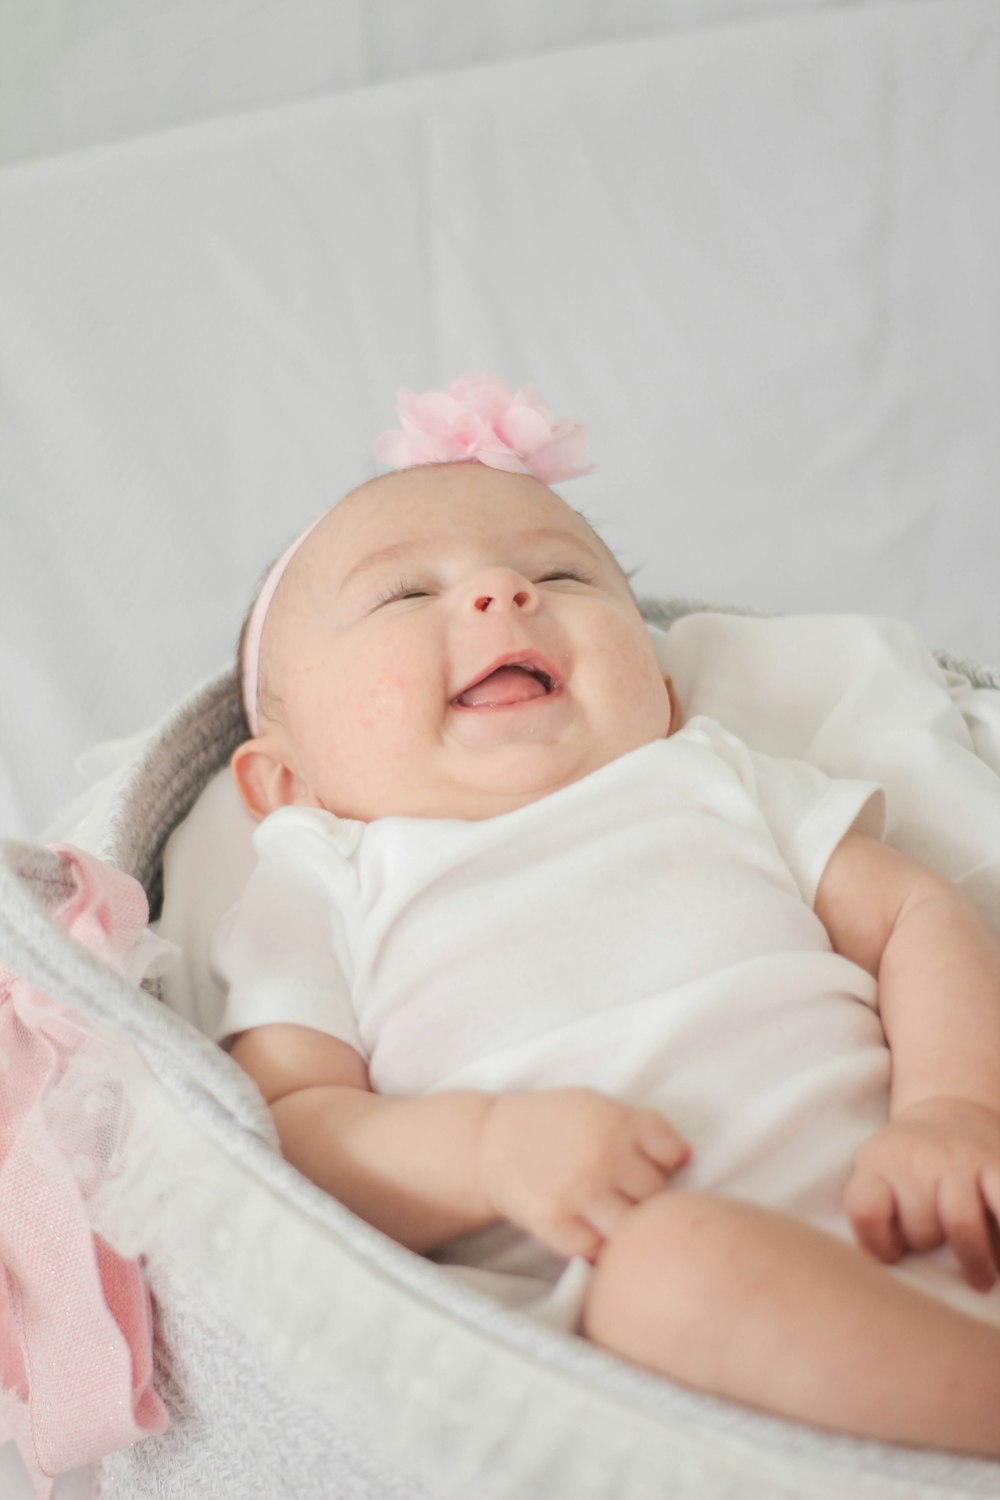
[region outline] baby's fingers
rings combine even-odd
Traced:
[[[615,1185],[619,1192],[634,1204],[644,1201],[665,1189],[669,1173],[667,1169],[655,1163],[644,1153],[636,1150],[622,1165],[617,1175]]]
[[[940,1186],[938,1204],[944,1234],[961,1266],[966,1279],[976,1290],[989,1291],[997,1279],[994,1245],[991,1241],[989,1205],[980,1191],[976,1180],[945,1178]]]
[[[636,1109],[633,1113],[636,1140],[641,1149],[651,1160],[668,1173],[672,1173],[684,1166],[691,1156],[691,1148],[662,1115],[652,1109]]]
[[[844,1192],[844,1206],[859,1242],[866,1251],[885,1262],[893,1262],[900,1259],[906,1248],[897,1216],[895,1196],[889,1183],[875,1172],[862,1167],[854,1171]]]
[[[595,1226],[583,1218],[574,1216],[539,1231],[539,1239],[556,1253],[568,1259],[580,1257],[594,1263],[606,1237]]]
[[[987,1227],[994,1265],[1000,1270],[1000,1166],[985,1168],[980,1179],[980,1187],[987,1213]]]
[[[622,1194],[611,1191],[591,1199],[581,1211],[580,1218],[597,1232],[602,1241],[612,1236],[627,1213],[635,1207],[634,1202]]]

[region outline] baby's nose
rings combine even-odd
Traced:
[[[524,576],[511,569],[494,569],[479,576],[471,582],[466,596],[468,604],[479,613],[502,612],[511,609],[532,610],[537,606],[538,596],[535,586]]]

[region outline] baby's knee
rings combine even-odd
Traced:
[[[597,1343],[640,1360],[651,1330],[655,1328],[660,1358],[670,1358],[663,1339],[675,1340],[679,1354],[695,1339],[701,1340],[726,1315],[725,1306],[739,1255],[741,1204],[707,1193],[668,1190],[640,1204],[626,1216],[602,1250],[590,1284],[583,1318],[584,1332]]]

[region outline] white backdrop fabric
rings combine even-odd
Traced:
[[[846,0],[614,0],[440,0],[6,0],[0,11],[0,162],[55,153],[239,111],[265,107],[385,80],[578,45],[637,37],[843,5]]]
[[[440,385],[464,370],[496,369],[512,385],[537,384],[556,413],[588,421],[599,473],[567,487],[649,593],[677,593],[777,610],[888,613],[914,622],[932,644],[996,660],[1000,598],[991,574],[1000,549],[1000,93],[1000,8],[991,0],[914,0],[907,4],[759,8],[750,20],[668,28],[656,34],[557,47],[545,33],[535,54],[403,78],[8,166],[0,174],[0,481],[4,583],[0,599],[0,828],[32,835],[76,786],[72,762],[88,743],[136,731],[226,660],[261,568],[317,510],[371,472],[370,440],[392,421],[396,385]]]

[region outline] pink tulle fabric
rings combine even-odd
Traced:
[[[498,376],[487,374],[477,376],[465,375],[454,381],[448,391],[415,392],[402,387],[396,397],[402,428],[385,431],[375,442],[375,456],[391,470],[471,459],[502,471],[530,474],[548,485],[591,472],[596,465],[586,460],[587,430],[585,425],[552,418],[536,390],[527,386],[512,394]]]
[[[95,1086],[67,1108],[60,1102],[60,1086],[83,1049],[100,1048],[90,1028],[58,1001],[38,991],[9,970],[0,970],[0,1442],[14,1439],[41,1500],[49,1500],[53,1475],[91,1463],[105,1454],[165,1428],[168,1414],[152,1387],[152,1332],[150,1299],[138,1263],[123,1258],[90,1227],[86,1202],[105,1172],[113,1143],[108,1121],[118,1103],[114,1086]],[[68,846],[57,847],[75,879],[76,891],[54,914],[54,919],[109,966],[117,969],[149,919],[145,894],[135,880]]]

